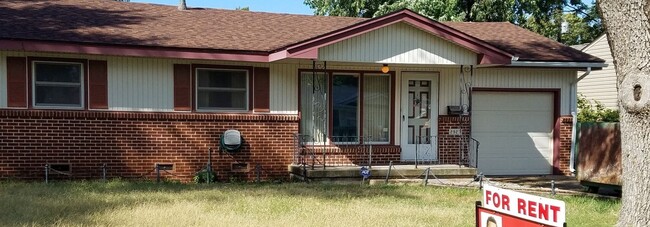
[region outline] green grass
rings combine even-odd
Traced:
[[[480,200],[481,192],[477,189],[466,189],[412,186],[375,186],[289,183],[281,184],[219,184],[205,185],[139,182],[111,181],[107,183],[95,182],[63,182],[46,184],[40,183],[0,182],[0,226],[39,226],[43,225],[82,226],[473,226],[474,216],[474,201]],[[612,226],[616,221],[620,204],[619,200],[606,200],[587,197],[558,197],[566,202],[568,207],[568,222],[570,226]]]

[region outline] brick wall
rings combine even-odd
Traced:
[[[335,146],[329,146],[325,148],[325,158],[323,158],[323,147],[307,148],[303,151],[305,164],[310,165],[323,165],[323,159],[325,160],[325,164],[328,165],[340,166],[353,165],[366,166],[369,162],[370,153],[372,153],[372,165],[388,165],[392,161],[396,163],[400,161],[401,149],[399,146],[383,145],[339,145]]]
[[[560,174],[567,175],[571,175],[570,168],[570,153],[571,149],[572,123],[572,116],[561,116],[560,119],[560,139],[559,160],[560,164],[559,165],[559,170]]]
[[[155,178],[154,167],[156,163],[174,163],[174,171],[161,173],[164,178],[190,182],[194,173],[206,165],[208,157],[208,148],[218,148],[219,137],[226,129],[236,129],[242,132],[244,143],[241,151],[232,155],[214,150],[212,159],[213,167],[221,180],[236,178],[251,180],[255,178],[255,165],[260,163],[262,179],[288,178],[287,167],[292,161],[293,153],[293,134],[298,131],[298,117],[289,115],[265,115],[243,114],[238,115],[183,113],[154,113],[66,111],[16,110],[0,110],[0,179],[44,179],[44,164],[70,163],[73,179],[100,179],[102,173],[101,166],[106,162],[108,177],[134,178],[140,176],[151,179]],[[239,172],[231,170],[231,165],[238,162],[249,163],[250,171]],[[52,174],[52,178],[68,178],[61,175]]]
[[[468,154],[467,145],[469,137],[471,123],[470,121],[470,117],[466,116],[462,117],[456,116],[439,116],[438,123],[438,137],[439,159],[440,164],[459,164],[459,162],[466,164],[468,159]],[[450,135],[450,129],[461,129],[461,135]]]

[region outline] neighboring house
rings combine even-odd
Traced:
[[[254,167],[259,164],[263,178],[288,178],[287,168],[304,154],[296,153],[296,133],[310,139],[299,146],[325,148],[327,164],[359,164],[359,156],[348,149],[348,145],[362,142],[373,144],[373,164],[414,163],[417,141],[430,141],[436,152],[419,155],[419,159],[442,164],[475,165],[477,158],[468,153],[470,137],[480,142],[479,170],[487,174],[512,175],[568,173],[573,91],[577,70],[602,68],[604,61],[508,23],[436,22],[406,9],[373,19],[294,15],[211,9],[192,9],[180,11],[174,6],[95,0],[0,1],[0,178],[42,179],[45,164],[57,164],[76,178],[99,178],[105,163],[108,176],[152,176],[155,163],[173,164],[173,169],[166,176],[186,181],[206,164],[209,149],[218,147],[220,135],[227,129],[240,129],[245,143],[238,153],[213,152],[213,167],[221,179],[232,177],[255,178]],[[466,115],[448,114],[448,106],[461,106]]]
[[[606,34],[603,34],[594,41],[586,45],[579,50],[591,55],[605,60],[608,66],[602,68],[602,70],[592,72],[578,83],[578,93],[584,95],[589,101],[596,100],[603,104],[603,106],[607,108],[618,109],[617,88],[617,82],[615,67],[614,67],[612,54],[609,46]]]

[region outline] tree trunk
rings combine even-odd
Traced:
[[[618,94],[620,112],[622,140],[623,190],[622,205],[619,217],[618,226],[650,226],[650,103],[650,4],[645,0],[600,0],[598,4],[612,53],[617,74]]]
[[[179,0],[179,2],[178,9],[181,10],[185,10],[187,9],[186,2],[185,0]]]

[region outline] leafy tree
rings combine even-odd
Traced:
[[[315,15],[343,16],[350,17],[364,17],[368,18],[373,17],[375,13],[379,8],[379,6],[385,3],[391,4],[398,0],[305,0],[304,3],[314,10]]]
[[[250,11],[250,9],[247,5],[246,7],[236,7],[235,10]]]
[[[650,136],[649,132],[650,124],[650,82],[649,78],[650,72],[648,65],[650,61],[650,19],[650,2],[646,0],[599,0],[598,4],[612,54],[617,77],[618,97],[621,121],[620,125],[622,150],[622,206],[620,210],[617,226],[650,226],[650,216],[648,212],[650,197],[650,149]]]
[[[596,105],[592,105],[589,100],[588,101],[584,95],[580,95],[578,99],[577,105],[578,109],[578,113],[577,117],[579,122],[619,122],[619,111],[617,110],[605,108],[600,102],[594,100],[595,104]]]
[[[390,3],[391,2],[386,2],[380,5],[373,16],[379,16],[402,9],[407,8],[435,20],[444,21],[460,21],[463,19],[464,15],[458,12],[457,4],[459,0],[403,0]]]
[[[578,0],[304,0],[305,4],[314,9],[316,15],[346,16],[357,17],[377,17],[400,9],[407,8],[435,20],[444,21],[507,21],[569,45],[591,42],[603,32],[599,16],[594,5],[589,6]],[[567,22],[569,29],[565,32],[561,31],[563,22]]]

